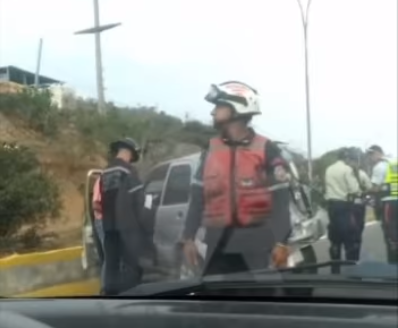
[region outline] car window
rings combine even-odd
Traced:
[[[182,164],[171,168],[170,172],[166,186],[164,198],[163,205],[171,205],[178,204],[187,203],[189,199],[189,194],[191,178],[191,168],[189,164]]]
[[[152,194],[160,198],[166,178],[168,170],[170,166],[170,164],[165,164],[156,168],[149,173],[145,180],[145,193],[148,194]]]

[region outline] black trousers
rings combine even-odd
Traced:
[[[244,251],[231,253],[229,252],[225,252],[226,247],[230,240],[233,230],[226,229],[221,233],[219,238],[207,238],[207,251],[203,271],[203,275],[215,275],[219,274],[242,273],[242,272],[246,273],[253,270],[264,269],[269,266],[269,259],[270,255],[266,251],[258,250],[254,247],[246,248]],[[246,241],[250,243],[251,239]]]
[[[354,224],[353,229],[354,237],[355,241],[359,244],[359,250],[360,250],[362,243],[362,236],[364,229],[365,225],[366,207],[365,205],[359,204],[354,204],[352,208],[353,221]],[[359,255],[361,254],[357,253],[358,257],[357,260],[359,260]]]
[[[104,231],[104,255],[105,259],[104,268],[104,276],[103,289],[102,293],[106,295],[116,295],[119,293],[134,287],[140,283],[142,278],[142,269],[139,264],[139,259],[133,245],[130,242],[131,238],[130,234],[126,234],[118,231]]]
[[[331,260],[341,260],[342,256],[342,248],[344,248],[345,254],[345,259],[347,260],[358,261],[360,254],[360,249],[361,245],[359,236],[362,236],[363,224],[361,230],[357,225],[354,213],[354,207],[351,202],[332,200],[328,202],[328,212],[329,218],[328,235],[330,243],[330,247],[329,252]],[[332,273],[339,273],[339,266],[332,266]]]
[[[268,267],[269,259],[268,260],[269,255],[264,252],[257,252],[233,253],[225,253],[221,250],[216,250],[205,259],[204,275],[231,274],[229,273],[245,273],[249,272],[253,270],[265,269]]]
[[[383,201],[383,218],[382,225],[383,233],[386,245],[387,257],[388,262],[392,264],[398,264],[398,200],[392,200],[388,201]]]
[[[270,260],[269,259],[270,255],[269,252],[255,250],[251,251],[247,250],[241,253],[225,253],[225,241],[223,240],[217,245],[208,245],[208,248],[213,250],[206,252],[206,256],[202,276],[215,275],[224,275],[236,273],[243,273],[248,274],[248,279],[252,279],[251,271],[264,269],[268,268]],[[267,296],[273,296],[277,291],[273,288],[268,288],[266,289],[262,288],[257,290],[250,290],[250,296],[254,296],[257,295],[262,297]],[[232,290],[228,293],[235,296],[240,293],[246,295],[247,291],[236,291]],[[214,293],[219,296],[219,291]],[[228,281],[227,276],[224,281]]]

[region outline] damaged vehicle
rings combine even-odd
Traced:
[[[144,262],[144,280],[148,282],[191,278],[199,273],[191,270],[185,263],[182,253],[181,239],[188,207],[190,186],[195,171],[199,163],[200,153],[160,163],[151,169],[144,179],[144,184],[146,199],[146,206],[152,209],[152,214],[145,218],[153,228],[153,250],[148,256],[149,260]],[[289,240],[289,247],[291,251],[289,259],[289,266],[296,268],[297,273],[316,273],[316,268],[306,266],[317,263],[313,244],[321,238],[326,232],[325,223],[326,213],[322,208],[313,206],[310,197],[310,187],[303,184],[301,180],[294,160],[292,151],[283,143],[279,143],[283,156],[289,165],[289,174],[290,178],[288,185],[291,197],[289,206],[291,211],[292,231]],[[85,190],[85,211],[82,235],[83,240],[82,267],[87,270],[101,263],[103,256],[93,224],[94,219],[91,202],[93,186],[95,181],[101,173],[101,170],[90,170],[87,175]],[[201,228],[196,237],[196,242],[203,261],[206,253],[206,244],[203,243],[206,228]]]

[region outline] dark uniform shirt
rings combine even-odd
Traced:
[[[206,228],[205,241],[209,248],[216,247],[223,240],[227,239],[224,249],[228,252],[236,252],[256,250],[256,251],[264,249],[266,251],[271,249],[278,243],[286,243],[291,231],[291,226],[289,204],[290,198],[288,188],[275,191],[273,191],[274,202],[273,211],[269,218],[265,219],[262,225],[253,227],[225,228]],[[186,224],[184,234],[184,239],[194,239],[197,232],[201,225],[204,206],[203,183],[203,173],[207,154],[207,150],[203,150],[200,163],[191,188],[191,199],[188,210]],[[264,169],[273,182],[278,183],[274,178],[274,171],[277,166],[282,166],[287,170],[286,163],[282,157],[281,151],[277,145],[269,141],[265,146],[266,161]],[[240,142],[246,144],[250,142],[254,135],[254,133],[246,140]],[[226,143],[230,143],[227,139],[223,139]]]
[[[143,185],[138,176],[136,169],[121,159],[116,158],[111,161],[108,166],[103,172],[101,178],[103,221],[104,231],[114,230],[121,231],[127,229],[131,229],[137,231],[141,230],[141,213],[143,206],[144,198],[143,189]]]

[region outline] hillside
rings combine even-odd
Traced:
[[[0,114],[0,138],[1,142],[14,143],[29,147],[37,156],[44,170],[49,174],[59,187],[61,192],[62,204],[62,211],[60,220],[48,225],[43,234],[51,232],[58,234],[56,239],[60,246],[78,244],[80,239],[79,227],[80,229],[83,210],[83,201],[81,195],[81,188],[86,172],[91,168],[103,165],[104,159],[100,156],[85,156],[84,151],[80,145],[78,138],[74,139],[72,136],[67,134],[56,140],[47,138],[35,131],[23,125],[22,121]],[[65,152],[66,146],[68,150]]]
[[[81,228],[83,208],[83,202],[82,191],[83,185],[87,171],[93,168],[103,167],[106,162],[105,151],[99,151],[97,155],[94,151],[87,151],[87,141],[74,130],[64,131],[55,138],[51,138],[46,137],[23,124],[21,120],[6,116],[0,113],[0,142],[15,143],[29,147],[37,156],[45,172],[50,175],[59,188],[62,201],[62,207],[60,219],[54,222],[49,222],[42,234],[48,236],[45,248],[63,247],[75,245],[81,243]],[[198,146],[180,143],[175,146],[173,151],[168,153],[164,158],[186,155],[201,150]],[[145,166],[142,162],[140,166]]]
[[[49,107],[46,119],[52,114],[51,124],[56,124],[56,129],[47,131],[30,118],[37,121],[37,115],[26,115],[26,109],[20,110],[25,106],[24,101],[16,101],[16,97],[23,97],[23,95],[9,95],[5,96],[0,94],[0,142],[25,146],[32,150],[37,157],[43,170],[58,187],[62,203],[60,218],[56,220],[49,220],[44,228],[40,230],[42,248],[54,248],[75,245],[81,243],[81,228],[83,209],[83,201],[82,192],[86,174],[89,169],[102,167],[106,164],[107,148],[108,142],[127,134],[147,146],[147,150],[143,161],[138,164],[142,176],[150,166],[162,160],[185,155],[199,151],[198,138],[190,126],[185,136],[180,136],[185,126],[179,119],[158,112],[154,109],[141,108],[137,109],[124,109],[114,108],[107,117],[99,117],[93,109],[93,103],[89,102],[84,103],[85,107],[72,112],[60,111]],[[29,101],[29,110],[35,111],[33,104],[37,96],[33,95]],[[200,123],[190,122],[191,125],[202,127]]]

